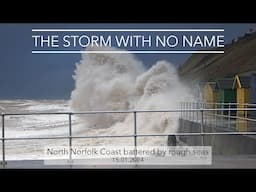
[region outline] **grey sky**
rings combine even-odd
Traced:
[[[0,24],[0,89],[0,98],[10,99],[15,98],[35,98],[39,99],[64,98],[69,98],[71,92],[73,88],[74,84],[72,77],[76,62],[79,62],[81,55],[79,54],[44,54],[40,55],[31,53],[33,47],[32,34],[31,29],[34,28],[112,28],[183,28],[224,28],[225,40],[226,43],[231,41],[234,37],[241,36],[251,28],[256,28],[256,24],[252,24],[248,23],[249,24]],[[166,60],[177,65],[182,64],[191,54],[139,54],[136,55],[138,59],[142,60],[145,65],[150,66],[159,60]]]

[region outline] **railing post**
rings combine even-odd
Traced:
[[[217,122],[218,108],[218,104],[215,104],[215,129],[217,126]]]
[[[229,102],[229,106],[228,119],[228,127],[230,130],[230,122],[231,118],[230,120],[231,113],[231,109],[230,111],[231,107],[230,105],[231,105]]]
[[[184,111],[183,109],[184,113],[184,119],[187,120],[186,117],[187,117],[186,112],[187,114],[186,110],[187,102],[184,102]]]
[[[221,125],[224,125],[225,121],[225,110],[226,104],[224,103],[222,103],[222,120]]]
[[[204,114],[204,125],[208,124],[207,123],[207,111],[205,111]],[[204,101],[203,105],[203,109],[206,109],[206,103]]]
[[[202,133],[201,138],[201,145],[204,146],[204,135],[203,137],[204,129],[203,131],[204,127],[203,128],[204,120],[203,110],[204,110],[202,107],[200,111],[201,111],[201,128],[200,126],[201,130],[201,135]]]
[[[188,107],[188,102],[186,102],[185,109],[186,111],[185,112],[186,116],[185,114],[185,119],[188,120],[188,109],[187,111]]]
[[[193,111],[192,112],[193,107],[193,103],[191,101],[190,104],[190,121],[194,120],[192,119],[192,115]]]
[[[184,129],[185,123],[185,102],[182,102],[182,131]]]
[[[72,144],[72,121],[71,117],[72,113],[67,114],[69,115],[69,160],[71,167],[72,165],[72,150],[71,152]]]
[[[0,114],[2,115],[2,165],[4,169],[6,164],[5,157],[5,119],[4,118],[5,114],[4,113]]]
[[[191,101],[190,104],[190,111],[191,109],[190,113],[191,115],[190,116],[190,120],[193,121],[193,110],[192,112],[193,107],[193,103]]]
[[[205,111],[204,116],[205,123],[203,124],[207,125],[208,123],[208,113],[209,112]],[[207,104],[204,102],[203,106],[205,106],[202,108],[206,109],[207,108]]]
[[[180,102],[180,110],[181,108],[180,118],[182,118],[182,102]]]
[[[190,103],[188,101],[188,107],[187,105],[188,112],[187,110],[188,114],[188,120],[190,120]]]
[[[137,124],[136,115],[136,111],[132,112],[134,113],[134,146],[136,150],[137,144]]]
[[[199,115],[197,114],[199,114],[198,110],[196,112],[196,120],[197,124],[199,120]],[[199,103],[197,101],[196,105],[196,109],[198,109],[199,109]]]
[[[190,120],[190,104],[191,103],[187,102],[187,112],[188,120]]]
[[[196,103],[192,102],[193,109],[192,114],[192,121],[195,122],[195,104]]]
[[[185,103],[183,101],[182,103],[182,119],[185,119],[185,112],[184,111],[185,107]]]
[[[134,113],[134,148],[136,152],[137,150],[137,122],[136,115],[136,111],[132,112]],[[137,162],[136,164],[137,160],[136,159],[137,155],[135,152],[134,154],[135,162],[134,160],[135,164],[135,167],[137,167]]]

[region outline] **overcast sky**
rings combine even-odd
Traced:
[[[0,99],[7,99],[20,98],[33,99],[69,98],[71,92],[74,86],[74,82],[72,78],[73,72],[75,68],[75,63],[79,62],[81,55],[77,54],[31,54],[33,47],[32,33],[31,29],[36,28],[95,28],[167,28],[224,28],[225,43],[229,42],[234,38],[242,35],[251,28],[256,29],[256,24],[0,24]],[[167,60],[176,65],[182,64],[191,54],[137,54],[137,58],[143,61],[148,66],[152,65],[158,60]]]

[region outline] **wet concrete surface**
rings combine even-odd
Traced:
[[[226,156],[217,156],[213,156],[212,165],[136,165],[120,165],[116,166],[110,165],[77,165],[79,164],[72,165],[68,164],[64,165],[46,165],[44,160],[26,160],[12,161],[8,161],[4,168],[2,164],[0,169],[256,169],[256,155],[240,155]]]

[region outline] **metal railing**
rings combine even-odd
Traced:
[[[6,155],[5,148],[6,150],[5,141],[12,140],[32,140],[55,139],[68,139],[70,149],[72,146],[72,139],[85,138],[113,138],[130,137],[134,137],[134,147],[137,148],[137,138],[139,137],[172,136],[201,136],[202,140],[201,141],[201,145],[204,146],[203,136],[208,135],[256,135],[256,132],[205,132],[204,129],[205,117],[205,113],[212,111],[221,110],[219,109],[212,109],[200,108],[190,109],[180,108],[182,109],[164,110],[141,110],[119,111],[101,111],[79,112],[68,112],[46,113],[1,113],[2,125],[2,136],[0,139],[2,142],[2,160],[1,164],[4,169],[7,163],[6,159]],[[40,137],[19,137],[17,138],[5,137],[5,117],[8,116],[19,116],[19,115],[23,116],[30,115],[67,115],[69,123],[68,124],[68,136],[62,136]],[[133,134],[127,135],[109,135],[87,136],[72,136],[72,116],[75,115],[103,114],[107,113],[133,113],[133,119],[134,123],[133,128]],[[180,113],[182,117],[189,112],[195,112],[200,114],[200,132],[186,133],[179,133],[157,134],[137,134],[137,113],[164,113]],[[234,110],[238,111],[241,110],[256,111],[256,108],[239,108],[233,109],[235,108],[227,109],[223,108],[224,111],[229,110],[233,111]],[[70,160],[72,160],[72,156],[69,156]]]
[[[236,121],[238,120],[245,123],[249,123],[253,124],[253,128],[256,130],[255,128],[256,124],[256,111],[253,110],[256,106],[256,104],[246,103],[215,103],[195,102],[182,102],[181,105],[181,109],[197,109],[201,108],[206,109],[214,109],[210,111],[207,111],[204,115],[204,123],[215,127],[220,127],[227,128],[232,130],[236,129],[237,122]],[[181,118],[192,121],[199,122],[200,122],[200,118],[198,112],[194,111],[191,111],[187,110],[181,114]],[[253,115],[250,111],[255,111]],[[250,128],[252,127],[247,127]]]

